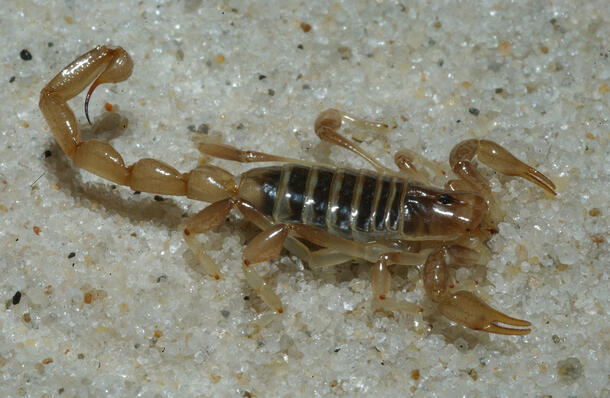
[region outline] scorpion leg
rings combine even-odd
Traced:
[[[326,248],[330,251],[343,254],[346,259],[362,259],[375,264],[381,256],[396,249],[394,249],[385,244],[377,242],[369,243],[363,243],[345,239],[319,228],[302,224],[289,224],[290,231],[299,237],[316,245]],[[394,253],[389,257],[390,265],[394,264],[411,265],[422,264],[431,250],[425,249],[416,253],[405,251]]]
[[[450,165],[452,169],[463,180],[456,182],[455,180],[448,183],[449,188],[464,189],[464,183],[484,195],[489,201],[491,197],[491,192],[487,181],[482,177],[471,163],[475,156],[484,164],[493,169],[505,175],[521,177],[541,187],[549,193],[556,196],[555,187],[552,181],[543,174],[534,168],[522,162],[497,143],[487,140],[470,139],[457,144],[452,150],[450,154]]]
[[[404,300],[397,300],[388,296],[391,286],[391,275],[388,266],[394,263],[395,259],[395,255],[400,253],[392,253],[380,256],[378,260],[371,268],[372,305],[376,310],[404,312],[414,314],[422,311],[422,308],[415,304]]]
[[[356,154],[364,159],[372,165],[378,172],[394,174],[394,171],[389,169],[384,166],[372,155],[360,147],[357,143],[338,133],[338,131],[342,126],[344,121],[362,128],[373,129],[379,131],[385,131],[388,127],[386,124],[359,119],[347,113],[334,109],[328,109],[319,114],[315,122],[314,127],[315,132],[321,140],[332,144],[340,146]]]
[[[321,113],[316,120],[315,125],[315,131],[321,140],[337,145],[341,146],[359,155],[372,164],[377,171],[389,173],[393,173],[393,171],[386,168],[370,154],[363,149],[357,144],[337,132],[341,126],[343,122],[348,122],[363,128],[382,130],[387,129],[388,125],[364,120],[332,108]],[[261,152],[245,150],[241,150],[232,146],[221,144],[204,143],[199,145],[199,151],[213,157],[244,163],[259,162],[286,162],[312,165],[312,163],[298,159],[274,155]]]
[[[344,122],[356,125],[357,127],[381,131],[385,131],[388,127],[386,124],[364,120],[347,113],[334,109],[329,109],[324,111],[317,117],[314,128],[316,133],[321,140],[340,146],[358,155],[367,161],[379,172],[389,174],[396,174],[393,170],[389,169],[384,166],[372,155],[359,146],[358,144],[338,132]],[[440,176],[444,180],[446,174],[441,167],[428,160],[412,151],[406,149],[397,152],[394,157],[395,163],[399,169],[406,172],[413,179],[427,185],[431,185],[431,179],[429,174],[425,170],[417,168],[414,163],[416,162],[424,166],[436,176]]]
[[[289,226],[285,224],[276,224],[264,230],[253,238],[247,245],[243,253],[243,266],[242,268],[248,283],[259,295],[268,306],[278,313],[283,313],[283,307],[279,298],[267,283],[256,271],[252,265],[271,259],[279,255],[288,236]]]
[[[193,235],[204,233],[221,225],[233,206],[248,220],[263,230],[247,246],[243,253],[244,262],[243,269],[247,282],[261,297],[268,306],[278,313],[283,313],[283,307],[279,298],[272,289],[256,271],[252,265],[277,257],[283,246],[300,258],[311,263],[315,266],[330,266],[348,261],[352,257],[331,249],[321,249],[312,253],[304,244],[288,234],[290,227],[284,224],[275,225],[263,214],[249,203],[239,198],[226,198],[213,203],[188,220],[184,232],[185,240],[208,274],[216,279],[220,279],[220,268],[206,252],[202,244]]]
[[[491,333],[510,335],[524,335],[530,332],[530,328],[511,328],[500,325],[502,324],[518,327],[526,327],[531,326],[530,322],[510,317],[492,308],[471,292],[462,290],[455,292],[448,292],[450,278],[448,260],[452,262],[461,262],[456,257],[456,252],[451,254],[445,246],[430,254],[424,265],[423,276],[424,287],[427,295],[436,304],[438,311],[451,320],[475,330],[479,330]]]
[[[332,248],[323,248],[312,252],[309,258],[308,265],[313,268],[325,267],[337,265],[342,264],[354,259],[354,257]]]
[[[195,254],[207,273],[216,279],[220,279],[220,270],[217,264],[207,254],[202,243],[197,240],[194,235],[206,232],[219,226],[226,218],[231,208],[235,208],[248,220],[264,231],[258,236],[261,236],[271,228],[278,228],[268,218],[249,203],[239,198],[226,198],[213,203],[188,220],[184,232],[184,237],[191,250]],[[283,240],[272,247],[273,253],[268,253],[267,249],[269,242],[258,244],[256,238],[247,246],[244,252],[244,263],[243,270],[248,283],[261,297],[268,306],[278,313],[282,312],[283,308],[279,298],[251,265],[263,261],[278,255],[283,245],[291,252],[301,258],[309,259],[316,253],[310,253],[309,249],[295,238],[288,236],[283,236]]]
[[[285,224],[274,224],[263,214],[246,201],[238,198],[234,199],[235,205],[244,217],[262,230],[246,247],[243,253],[243,271],[249,284],[261,297],[266,304],[280,314],[283,308],[280,300],[271,288],[257,272],[252,265],[271,259],[278,255],[283,247],[312,266],[330,266],[348,261],[351,257],[329,250],[321,249],[312,253],[306,246],[293,236],[287,235],[291,227]]]
[[[334,167],[331,165],[327,165],[317,162],[311,162],[304,160],[275,155],[262,152],[246,150],[242,150],[229,145],[223,144],[202,143],[198,147],[199,151],[204,154],[217,158],[243,163],[266,162],[278,162],[291,163],[309,166],[325,166],[330,168]]]
[[[274,155],[261,152],[253,151],[241,150],[232,146],[221,144],[203,143],[198,146],[199,151],[213,157],[242,163],[261,162],[279,162],[302,163],[302,160]]]
[[[246,219],[265,231],[274,226],[268,218],[249,203],[239,198],[226,198],[218,201],[208,206],[187,221],[184,231],[184,237],[187,243],[206,271],[216,279],[220,279],[220,270],[217,264],[207,254],[201,242],[196,239],[194,235],[206,232],[219,226],[226,218],[231,208],[236,208]],[[265,260],[254,260],[244,260],[243,270],[248,283],[261,297],[268,306],[280,314],[283,310],[280,299],[251,265]],[[276,255],[280,252],[282,244],[290,251],[301,258],[307,258],[311,256],[309,249],[296,239],[289,237],[281,242]],[[244,258],[247,259],[251,257],[248,247],[244,253]]]
[[[187,221],[186,226],[183,232],[184,238],[191,250],[196,256],[201,264],[209,275],[216,279],[220,279],[221,274],[219,266],[209,256],[206,252],[202,243],[195,238],[194,235],[204,233],[221,225],[227,216],[232,206],[231,199],[224,199],[211,204]]]
[[[260,233],[249,243],[244,251],[244,268],[249,271],[252,264],[266,261],[275,257],[279,254],[286,240],[292,233],[303,239],[327,248],[312,253],[312,257],[319,252],[323,252],[329,256],[324,264],[315,264],[318,266],[335,265],[351,258],[373,259],[375,255],[377,258],[371,272],[371,283],[373,295],[373,304],[376,308],[388,311],[401,311],[409,313],[421,312],[421,307],[409,302],[396,300],[387,296],[391,285],[391,276],[388,269],[388,265],[399,264],[408,265],[421,264],[427,257],[429,250],[425,250],[419,253],[413,253],[401,252],[379,255],[382,250],[389,250],[385,246],[369,244],[361,244],[338,237],[320,229],[302,224],[277,224],[271,226]],[[262,279],[257,278],[250,285],[264,287]]]
[[[396,152],[394,158],[394,162],[399,169],[406,172],[413,179],[426,185],[433,185],[432,180],[433,176],[437,178],[438,179],[445,180],[446,174],[442,168],[431,161],[413,151],[407,149],[403,149]],[[426,168],[417,168],[416,163]],[[427,170],[432,171],[433,175],[432,177]]]
[[[279,255],[284,245],[288,246],[290,239],[299,242],[288,234],[292,232],[296,233],[299,237],[303,237],[300,232],[300,225],[288,224],[277,224],[270,225],[251,240],[246,247],[243,253],[243,267],[244,273],[249,284],[261,297],[266,304],[279,313],[283,313],[283,308],[281,302],[271,288],[255,270],[252,265],[269,260]],[[316,254],[321,255],[316,260],[318,266],[322,266],[331,265],[348,260],[350,257],[334,252],[325,252],[321,253],[316,252],[304,254],[311,260]],[[302,226],[307,230],[308,226]],[[250,218],[246,214],[245,218]],[[250,212],[249,208],[246,212]]]
[[[307,246],[294,237],[289,235],[284,242],[283,245],[288,251],[313,267],[325,267],[340,264],[351,260],[353,257],[336,250],[324,248],[312,252]],[[236,207],[245,218],[254,224],[263,231],[269,229],[274,225],[272,221],[251,204],[243,199],[235,198],[234,201]]]

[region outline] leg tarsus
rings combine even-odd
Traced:
[[[287,237],[288,229],[283,223],[276,225],[271,225],[256,236],[247,246],[243,254],[243,271],[247,282],[257,293],[266,304],[277,313],[283,313],[283,307],[279,298],[268,284],[256,271],[252,265],[273,258],[279,254]],[[218,266],[207,254],[202,244],[193,235],[203,233],[219,226],[225,219],[232,207],[236,207],[243,212],[247,219],[256,221],[260,224],[267,220],[260,219],[260,214],[249,208],[248,203],[238,199],[228,198],[211,204],[187,221],[184,231],[184,238],[206,272],[216,279],[220,279],[220,270]]]
[[[183,234],[185,240],[187,244],[207,273],[216,280],[220,279],[221,275],[220,269],[218,265],[207,253],[202,243],[196,239],[194,235],[204,233],[221,225],[230,211],[232,204],[230,198],[213,203],[188,220],[184,229]]]
[[[213,259],[207,254],[205,249],[202,243],[197,240],[192,234],[187,234],[185,229],[184,238],[191,251],[196,257],[200,265],[204,268],[205,272],[213,278],[217,280],[221,279],[221,272],[219,267]]]
[[[376,310],[404,312],[414,314],[422,311],[421,307],[413,303],[388,297],[391,286],[391,276],[388,267],[391,263],[391,255],[381,255],[378,260],[371,268],[372,307]]]
[[[330,109],[327,111],[333,111],[337,112],[341,115],[341,119],[346,122],[350,123],[360,128],[371,130],[374,130],[378,132],[386,132],[389,126],[384,123],[371,121],[360,118],[352,114],[334,109]]]
[[[372,307],[375,311],[394,312],[398,312],[411,314],[415,314],[423,312],[423,309],[418,305],[414,303],[404,300],[398,300],[391,297],[387,297],[383,300],[377,299],[373,297],[372,302]]]
[[[252,289],[254,289],[261,298],[271,309],[279,314],[283,313],[283,306],[278,296],[274,293],[272,288],[268,284],[256,271],[252,266],[244,264],[242,267],[247,282]]]
[[[254,320],[253,320],[249,323],[252,325],[260,331],[260,329],[264,329],[266,327],[274,321],[279,318],[280,313],[279,315],[277,312],[273,311],[274,312],[263,312],[257,315]]]
[[[391,285],[391,275],[388,268],[388,259],[386,255],[382,255],[379,259],[371,268],[371,285],[373,297],[373,300],[385,300],[390,289]]]
[[[409,176],[417,181],[426,185],[432,185],[432,178],[427,170],[431,171],[436,178],[444,181],[446,177],[445,171],[439,166],[415,152],[408,149],[403,149],[396,152],[394,158],[394,162],[399,169],[406,172]],[[426,168],[417,168],[416,163]]]
[[[445,183],[444,188],[451,191],[465,191],[472,190],[472,184],[469,184],[466,180],[460,179],[451,179]]]

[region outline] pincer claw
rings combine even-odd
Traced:
[[[530,322],[510,317],[494,309],[484,302],[478,297],[472,293],[467,291],[459,291],[447,295],[443,300],[438,303],[438,310],[446,317],[458,323],[466,326],[472,329],[493,333],[507,335],[525,335],[530,333],[531,329],[526,327],[532,326]],[[512,328],[501,325],[507,325],[522,328]]]

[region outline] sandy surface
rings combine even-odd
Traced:
[[[609,395],[609,180],[610,18],[604,1],[558,1],[529,5],[471,1],[452,6],[434,2],[266,2],[142,1],[129,6],[111,0],[83,6],[81,2],[6,2],[0,10],[0,33],[6,40],[0,51],[2,117],[0,121],[0,294],[6,304],[0,314],[0,396],[264,397],[269,396],[513,396],[593,397]],[[182,238],[180,224],[205,205],[182,198],[137,194],[74,167],[55,142],[38,108],[39,90],[72,59],[99,44],[122,45],[136,61],[132,77],[125,83],[99,87],[89,107],[97,130],[107,102],[130,120],[127,130],[101,132],[98,138],[111,141],[129,164],[142,157],[158,158],[185,172],[195,167],[200,157],[194,142],[202,139],[345,166],[366,167],[365,163],[348,152],[318,144],[312,125],[319,112],[332,106],[372,120],[383,120],[393,127],[389,133],[348,132],[391,168],[393,152],[407,147],[443,165],[453,145],[467,138],[487,138],[500,143],[556,181],[559,193],[555,199],[526,181],[508,178],[484,169],[507,216],[488,245],[494,254],[487,267],[456,272],[457,285],[474,291],[498,309],[533,323],[532,333],[523,337],[490,335],[458,327],[437,314],[424,294],[417,266],[394,268],[393,295],[420,304],[425,311],[419,315],[371,313],[368,266],[360,263],[316,271],[285,253],[260,267],[286,306],[285,314],[262,330],[251,324],[266,308],[246,283],[240,269],[242,246],[256,231],[233,212],[222,227],[202,239],[222,268],[224,279],[216,281],[202,273]],[[85,125],[82,95],[70,102],[79,120]],[[213,161],[235,174],[249,168],[240,164]],[[95,131],[85,126],[84,138],[92,138]]]

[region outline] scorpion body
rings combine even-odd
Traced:
[[[254,168],[236,177],[219,167],[205,163],[184,174],[157,159],[141,159],[128,167],[110,143],[98,140],[82,141],[79,125],[67,102],[91,84],[85,102],[85,113],[89,121],[88,102],[92,93],[99,84],[121,82],[131,75],[133,64],[125,49],[99,46],[77,58],[52,79],[41,91],[39,106],[58,144],[75,165],[113,182],[137,191],[169,195],[181,195],[210,204],[187,221],[183,232],[185,240],[208,274],[218,280],[221,276],[220,267],[209,257],[201,242],[195,237],[221,225],[233,208],[262,231],[246,245],[242,268],[248,283],[277,314],[285,311],[280,299],[255,269],[255,264],[275,258],[284,247],[313,267],[329,266],[355,259],[371,262],[372,303],[377,310],[414,312],[422,310],[418,305],[390,298],[391,276],[388,267],[395,264],[422,266],[423,285],[427,296],[443,316],[472,329],[501,334],[522,335],[529,333],[530,322],[510,317],[492,308],[471,292],[464,290],[453,291],[451,269],[460,266],[484,265],[490,257],[484,245],[501,216],[487,182],[475,169],[474,158],[501,173],[530,180],[554,196],[554,184],[543,174],[517,159],[501,146],[491,141],[471,139],[458,143],[450,153],[449,164],[457,179],[445,180],[447,174],[437,165],[408,150],[397,151],[395,160],[400,172],[386,168],[373,156],[338,132],[345,122],[367,129],[387,130],[387,125],[363,120],[334,109],[323,111],[315,121],[314,130],[323,141],[340,146],[367,160],[376,171],[334,168],[290,158],[215,144],[201,144],[198,150],[210,156],[241,162],[282,162],[280,166]],[[430,187],[433,180],[429,173],[446,182],[444,189]]]
[[[445,191],[423,186],[400,177],[376,173],[368,170],[334,169],[321,166],[311,166],[295,164],[287,164],[280,167],[276,166],[252,169],[241,176],[239,188],[240,195],[276,223],[297,223],[319,228],[344,238],[360,242],[366,242],[378,239],[401,240],[435,240],[449,237],[452,232],[447,220],[439,221],[434,217],[446,219],[441,215],[449,213],[453,222],[459,224],[456,228],[473,229],[480,225],[482,212],[474,210],[486,208],[485,201],[481,196],[469,193],[450,194]],[[458,206],[466,201],[472,206],[462,207]],[[463,213],[456,217],[456,209]],[[435,225],[442,229],[434,229]]]

